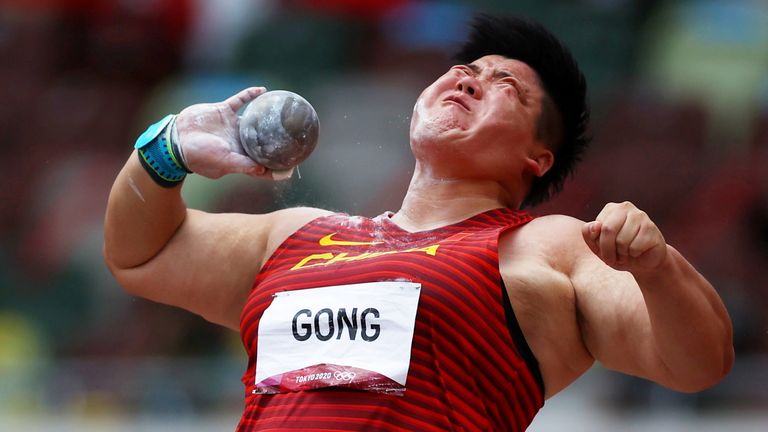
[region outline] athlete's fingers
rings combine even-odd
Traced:
[[[602,223],[598,221],[591,221],[593,222],[588,222],[582,225],[582,235],[585,242],[590,249],[594,254],[598,256],[600,255],[598,241],[600,233],[602,227]]]
[[[235,153],[231,153],[228,158],[228,163],[231,173],[239,173],[257,177],[265,176],[268,172],[267,168],[254,162],[254,161],[247,156]]]
[[[666,245],[666,241],[657,226],[648,218],[647,222],[643,223],[629,251],[631,257],[638,257],[652,249],[660,246],[661,245]]]
[[[620,232],[626,220],[626,213],[616,206],[606,207],[607,210],[597,217],[599,221],[602,217],[602,227],[599,239],[600,257],[609,265],[617,262],[617,247],[616,242],[618,233]]]
[[[617,262],[622,263],[626,263],[631,256],[633,256],[631,251],[633,246],[637,247],[637,237],[643,225],[644,219],[642,212],[631,212],[626,215],[626,220],[616,237],[616,248]]]
[[[629,250],[638,268],[647,270],[655,268],[663,262],[667,254],[667,245],[663,235],[656,225],[649,219],[647,223],[642,226],[634,243],[637,243]]]
[[[236,112],[241,108],[260,95],[267,91],[265,87],[251,87],[246,89],[245,89],[230,97],[223,102],[226,106],[234,112]]]

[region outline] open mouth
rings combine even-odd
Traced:
[[[453,103],[459,105],[465,109],[465,110],[470,111],[470,109],[467,103],[460,98],[455,96],[449,96],[443,101]]]

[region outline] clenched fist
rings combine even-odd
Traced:
[[[240,173],[255,176],[269,176],[269,170],[250,159],[244,151],[239,138],[239,119],[236,111],[266,91],[264,87],[253,87],[244,90],[221,102],[198,104],[186,108],[177,115],[175,126],[174,140],[180,148],[186,167],[197,174],[215,179],[227,174]]]
[[[629,202],[607,204],[599,214],[595,221],[585,223],[582,228],[582,234],[585,241],[594,254],[608,265],[617,270],[625,270],[634,273],[651,271],[657,269],[664,261],[667,255],[667,245],[661,232],[647,214]]]

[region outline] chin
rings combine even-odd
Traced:
[[[459,120],[453,116],[442,114],[443,115],[433,116],[427,118],[421,117],[415,122],[412,125],[410,132],[411,141],[426,142],[438,142],[447,139],[454,139],[459,137],[464,130],[463,126]]]

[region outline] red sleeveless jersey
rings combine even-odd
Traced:
[[[291,235],[271,256],[257,277],[241,316],[241,336],[249,357],[248,368],[242,379],[245,387],[245,408],[237,431],[278,430],[283,431],[524,431],[544,403],[543,384],[538,366],[518,326],[499,272],[498,239],[501,232],[519,227],[532,219],[527,213],[508,209],[494,209],[446,227],[415,233],[404,231],[391,221],[391,212],[373,219],[336,214],[318,218]],[[416,314],[404,393],[396,395],[338,386],[258,395],[255,384],[260,320],[278,293],[321,287],[368,283],[381,281],[408,281],[420,284],[421,288]]]

